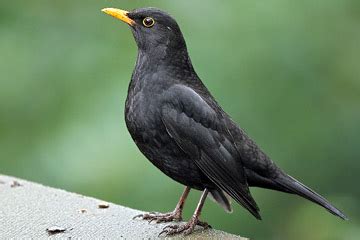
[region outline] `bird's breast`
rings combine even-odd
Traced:
[[[158,134],[159,134],[161,123],[160,111],[159,106],[159,101],[156,93],[150,94],[146,91],[149,89],[140,89],[136,90],[136,86],[129,90],[126,102],[125,111],[125,118],[128,129],[133,138],[136,142],[147,142]]]
[[[140,151],[158,168],[164,173],[176,181],[188,186],[198,189],[202,189],[204,183],[208,181],[198,168],[193,160],[182,150],[168,133],[161,119],[162,94],[164,90],[164,85],[154,84],[148,84],[132,82],[129,87],[128,95],[125,108],[125,118],[127,127],[130,134]]]

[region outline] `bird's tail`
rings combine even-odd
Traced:
[[[324,198],[317,193],[294,178],[285,174],[281,174],[280,176],[273,180],[281,187],[284,188],[285,191],[296,194],[309,200],[323,207],[329,211],[331,213],[345,220],[348,220],[344,213],[343,213],[338,209],[335,207]]]

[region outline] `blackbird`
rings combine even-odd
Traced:
[[[208,224],[199,220],[202,207],[208,194],[227,211],[231,213],[230,197],[250,212],[256,219],[261,219],[258,207],[249,190],[249,186],[265,188],[298,195],[307,199],[323,207],[333,214],[343,219],[348,219],[343,213],[314,191],[280,169],[230,117],[219,105],[200,79],[194,69],[188,54],[186,44],[177,22],[167,12],[154,8],[139,8],[130,12],[113,8],[106,8],[101,11],[127,23],[130,27],[138,47],[137,62],[130,81],[126,102],[125,113],[126,125],[134,141],[140,150],[155,166],[172,179],[186,186],[184,191],[174,211],[162,214],[153,212],[136,216],[150,221],[165,222],[182,219],[182,212],[185,201],[191,188],[203,191],[197,207],[192,217],[186,224],[170,225],[164,228],[160,234],[171,235],[180,233],[189,234],[193,231],[196,225],[208,228]]]

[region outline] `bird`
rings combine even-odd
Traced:
[[[230,200],[233,199],[252,214],[257,219],[261,219],[259,207],[252,196],[249,187],[258,187],[298,195],[321,206],[334,215],[346,220],[345,214],[316,192],[299,181],[287,174],[275,164],[221,107],[201,80],[195,71],[189,55],[184,37],[176,20],[169,14],[157,8],[147,7],[128,11],[115,8],[103,8],[103,12],[124,22],[130,27],[138,49],[136,64],[132,74],[125,105],[125,120],[129,133],[139,149],[148,160],[170,178],[185,186],[184,190],[174,210],[167,213],[152,212],[138,215],[136,218],[162,223],[182,220],[182,213],[186,199],[191,189],[202,191],[199,202],[192,216],[187,223],[179,223],[171,225],[167,225],[159,235],[191,234],[197,225],[205,229],[211,226],[200,220],[201,211],[208,195],[228,212],[232,211]]]

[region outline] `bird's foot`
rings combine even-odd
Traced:
[[[183,224],[181,224],[169,225],[164,228],[163,227],[163,231],[159,233],[159,236],[163,235],[167,237],[167,236],[171,236],[182,233],[185,235],[188,235],[192,233],[197,225],[203,227],[203,229],[207,229],[212,227],[208,224],[208,223],[200,221],[198,218],[194,217],[192,217],[187,223]]]
[[[136,219],[138,218],[149,221],[149,223],[153,222],[157,223],[161,223],[175,221],[182,221],[182,219],[181,212],[179,211],[174,210],[174,211],[167,213],[163,213],[153,212],[142,214],[137,215],[132,219]]]

